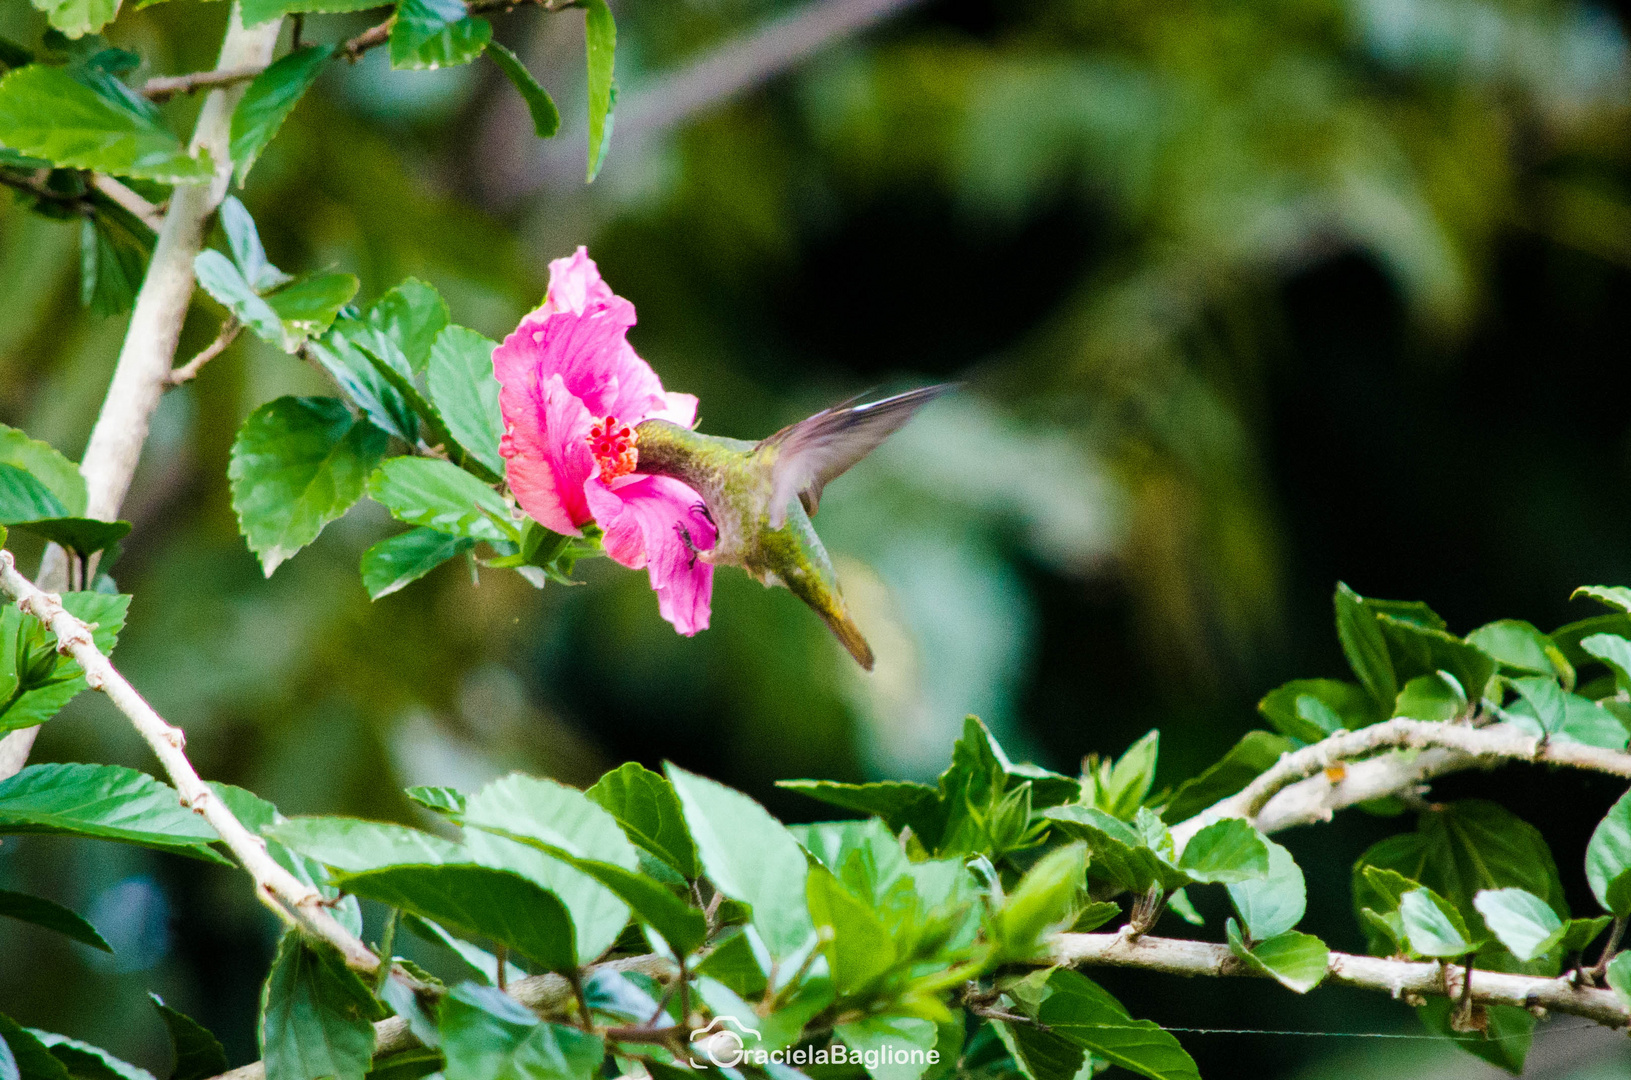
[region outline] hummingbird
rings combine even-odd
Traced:
[[[717,566],[738,566],[767,587],[783,585],[815,611],[864,670],[873,670],[873,652],[846,608],[831,561],[809,518],[816,513],[823,489],[907,423],[916,411],[955,385],[941,383],[861,405],[854,398],[799,421],[757,442],[707,435],[664,420],[646,420],[635,429],[639,473],[673,476],[695,490],[718,533],[714,547],[699,551],[683,525],[677,527],[693,557]]]

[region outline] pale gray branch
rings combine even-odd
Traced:
[[[251,80],[266,69],[266,62],[247,64],[231,68],[219,66],[214,70],[174,76],[159,76],[148,79],[141,87],[140,93],[151,100],[161,102],[175,96],[194,93],[200,90],[232,85]]]
[[[1052,960],[1072,966],[1109,966],[1134,968],[1184,976],[1227,977],[1263,977],[1236,958],[1227,945],[1145,936],[1132,940],[1128,934],[1065,934],[1056,935]],[[1503,1005],[1575,1015],[1618,1029],[1631,1024],[1631,1011],[1614,991],[1575,985],[1568,979],[1511,974],[1474,969],[1471,974],[1471,1000],[1482,1005]],[[1453,965],[1391,959],[1331,952],[1326,982],[1386,993],[1396,998],[1459,997],[1463,988],[1463,970]]]
[[[168,380],[171,385],[179,385],[195,378],[203,366],[218,356],[235,341],[242,329],[242,325],[235,317],[229,316],[223,324],[216,338],[184,365],[173,369],[168,376]]]
[[[162,212],[152,203],[124,184],[113,177],[100,174],[93,174],[91,182],[96,189],[136,217],[156,233],[162,228],[164,217]]]

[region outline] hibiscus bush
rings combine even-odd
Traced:
[[[1110,1068],[1162,1080],[1200,1076],[1179,1035],[1131,1012],[1093,975],[1113,967],[1145,980],[1235,979],[1265,1002],[1335,984],[1396,998],[1431,1036],[1518,1073],[1537,1027],[1557,1016],[1631,1026],[1631,793],[1614,801],[1582,849],[1554,852],[1546,836],[1500,802],[1427,798],[1436,777],[1499,765],[1631,777],[1631,588],[1594,584],[1579,591],[1599,612],[1549,631],[1509,618],[1458,634],[1425,603],[1333,592],[1334,631],[1350,671],[1289,682],[1261,698],[1259,727],[1181,784],[1157,788],[1158,732],[1068,775],[1015,760],[980,719],[968,716],[937,781],[787,779],[816,823],[785,824],[748,795],[678,765],[621,764],[585,790],[517,772],[479,787],[411,786],[421,827],[340,816],[288,816],[251,790],[202,778],[186,753],[185,716],[160,716],[113,661],[132,597],[119,592],[116,557],[134,525],[118,516],[163,390],[195,377],[244,331],[327,380],[331,394],[275,397],[235,431],[226,481],[243,540],[268,577],[366,498],[406,526],[362,552],[359,587],[378,600],[453,559],[548,590],[581,584],[578,563],[603,556],[650,582],[653,618],[688,637],[708,630],[716,574],[743,572],[812,607],[864,669],[872,660],[813,525],[822,489],[947,387],[836,407],[758,441],[708,440],[695,395],[669,390],[631,342],[636,307],[604,281],[585,248],[551,262],[548,292],[500,343],[454,321],[459,308],[421,279],[368,285],[332,269],[294,277],[272,263],[238,188],[325,65],[386,47],[393,67],[426,70],[490,59],[520,94],[538,137],[553,136],[560,117],[542,84],[492,36],[486,0],[405,0],[348,40],[310,44],[303,16],[364,7],[346,0],[236,0],[215,70],[132,83],[136,56],[97,38],[117,3],[48,2],[38,42],[0,44],[0,177],[41,218],[78,222],[84,303],[133,315],[94,435],[79,463],[21,429],[0,427],[0,526],[34,538],[43,555],[34,573],[0,550],[0,834],[84,838],[235,868],[281,936],[257,1005],[258,1062],[233,1062],[205,1027],[152,996],[175,1050],[171,1080],[242,1079],[671,1080],[697,1072],[732,1080],[1077,1080]],[[1274,834],[1361,810],[1397,826],[1351,866],[1352,921],[1310,926],[1306,871]],[[155,773],[100,762],[27,764],[34,731],[87,689],[104,693],[152,752]],[[0,1017],[0,1080],[150,1080],[150,1074],[91,1044]],[[601,169],[612,129],[616,32],[606,0],[549,1],[538,11],[584,10],[588,179]],[[0,890],[0,913],[111,954],[115,946],[81,913],[37,895]],[[220,328],[213,344],[177,365],[176,346],[197,285]],[[177,135],[154,102],[206,92],[190,142]],[[1582,865],[1594,904],[1570,908],[1557,859]],[[1365,942],[1364,953],[1331,948],[1341,936]],[[1178,1002],[1167,1023],[1196,1027]]]

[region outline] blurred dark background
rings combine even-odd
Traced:
[[[620,0],[618,126],[602,178],[583,186],[582,18],[518,11],[495,23],[562,105],[564,132],[542,144],[496,68],[391,73],[381,51],[325,77],[260,162],[243,193],[279,266],[358,272],[366,301],[409,274],[440,287],[459,321],[499,338],[543,295],[547,261],[583,243],[641,315],[631,339],[671,388],[699,393],[705,431],[754,438],[852,393],[952,378],[966,383],[828,492],[818,521],[880,663],[865,677],[793,598],[722,572],[710,631],[682,640],[660,621],[643,577],[595,560],[582,587],[533,590],[513,575],[454,566],[373,605],[357,580],[357,556],[394,526],[378,507],[361,506],[266,581],[237,534],[224,474],[235,426],[263,400],[326,388],[295,361],[246,339],[163,404],[126,512],[137,526],[112,574],[136,598],[117,659],[161,711],[185,728],[199,770],[273,798],[283,809],[413,820],[403,784],[473,786],[517,767],[583,785],[620,760],[675,761],[747,790],[790,819],[820,818],[821,808],[771,786],[777,777],[933,777],[968,711],[987,719],[1014,754],[1064,771],[1162,729],[1161,784],[1192,776],[1256,723],[1256,699],[1288,677],[1344,674],[1329,607],[1337,579],[1369,595],[1427,600],[1460,632],[1505,616],[1550,628],[1588,613],[1575,585],[1631,583],[1631,85],[1626,9],[1548,0],[786,0]],[[164,856],[45,838],[17,838],[0,848],[0,884],[39,890],[86,913],[119,948],[113,962],[15,924],[0,929],[0,1010],[163,1069],[162,1030],[142,995],[150,987],[220,1032],[236,1062],[254,1057],[253,1009],[275,931],[234,875]],[[78,456],[93,422],[126,323],[78,308],[76,229],[0,206],[0,417]],[[1404,1006],[1330,988],[1312,994],[1117,975],[1104,979],[1137,1014],[1194,1027],[1420,1033]],[[1207,1076],[1484,1076],[1428,1042],[1182,1035]],[[1438,797],[1498,797],[1548,835],[1577,913],[1590,906],[1579,853],[1618,788],[1604,779],[1515,768],[1440,783]],[[1348,906],[1348,866],[1367,845],[1411,823],[1356,814],[1284,838],[1310,874],[1310,928],[1338,948],[1363,947]],[[165,75],[211,66],[226,5],[178,1],[121,16],[108,35]],[[34,760],[149,761],[111,709],[85,696],[46,728]],[[1624,1076],[1624,1051],[1567,1035],[1568,1020],[1531,1068],[1534,1075]],[[0,0],[0,33],[36,40],[43,22],[22,0]],[[200,298],[183,339],[183,355],[213,338],[220,314]],[[367,17],[310,17],[307,38],[337,41]],[[166,106],[184,131],[198,102]]]

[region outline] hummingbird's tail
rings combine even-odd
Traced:
[[[841,602],[833,607],[816,607],[818,612],[840,642],[859,664],[864,669],[870,672],[874,667],[874,655],[867,641]]]

